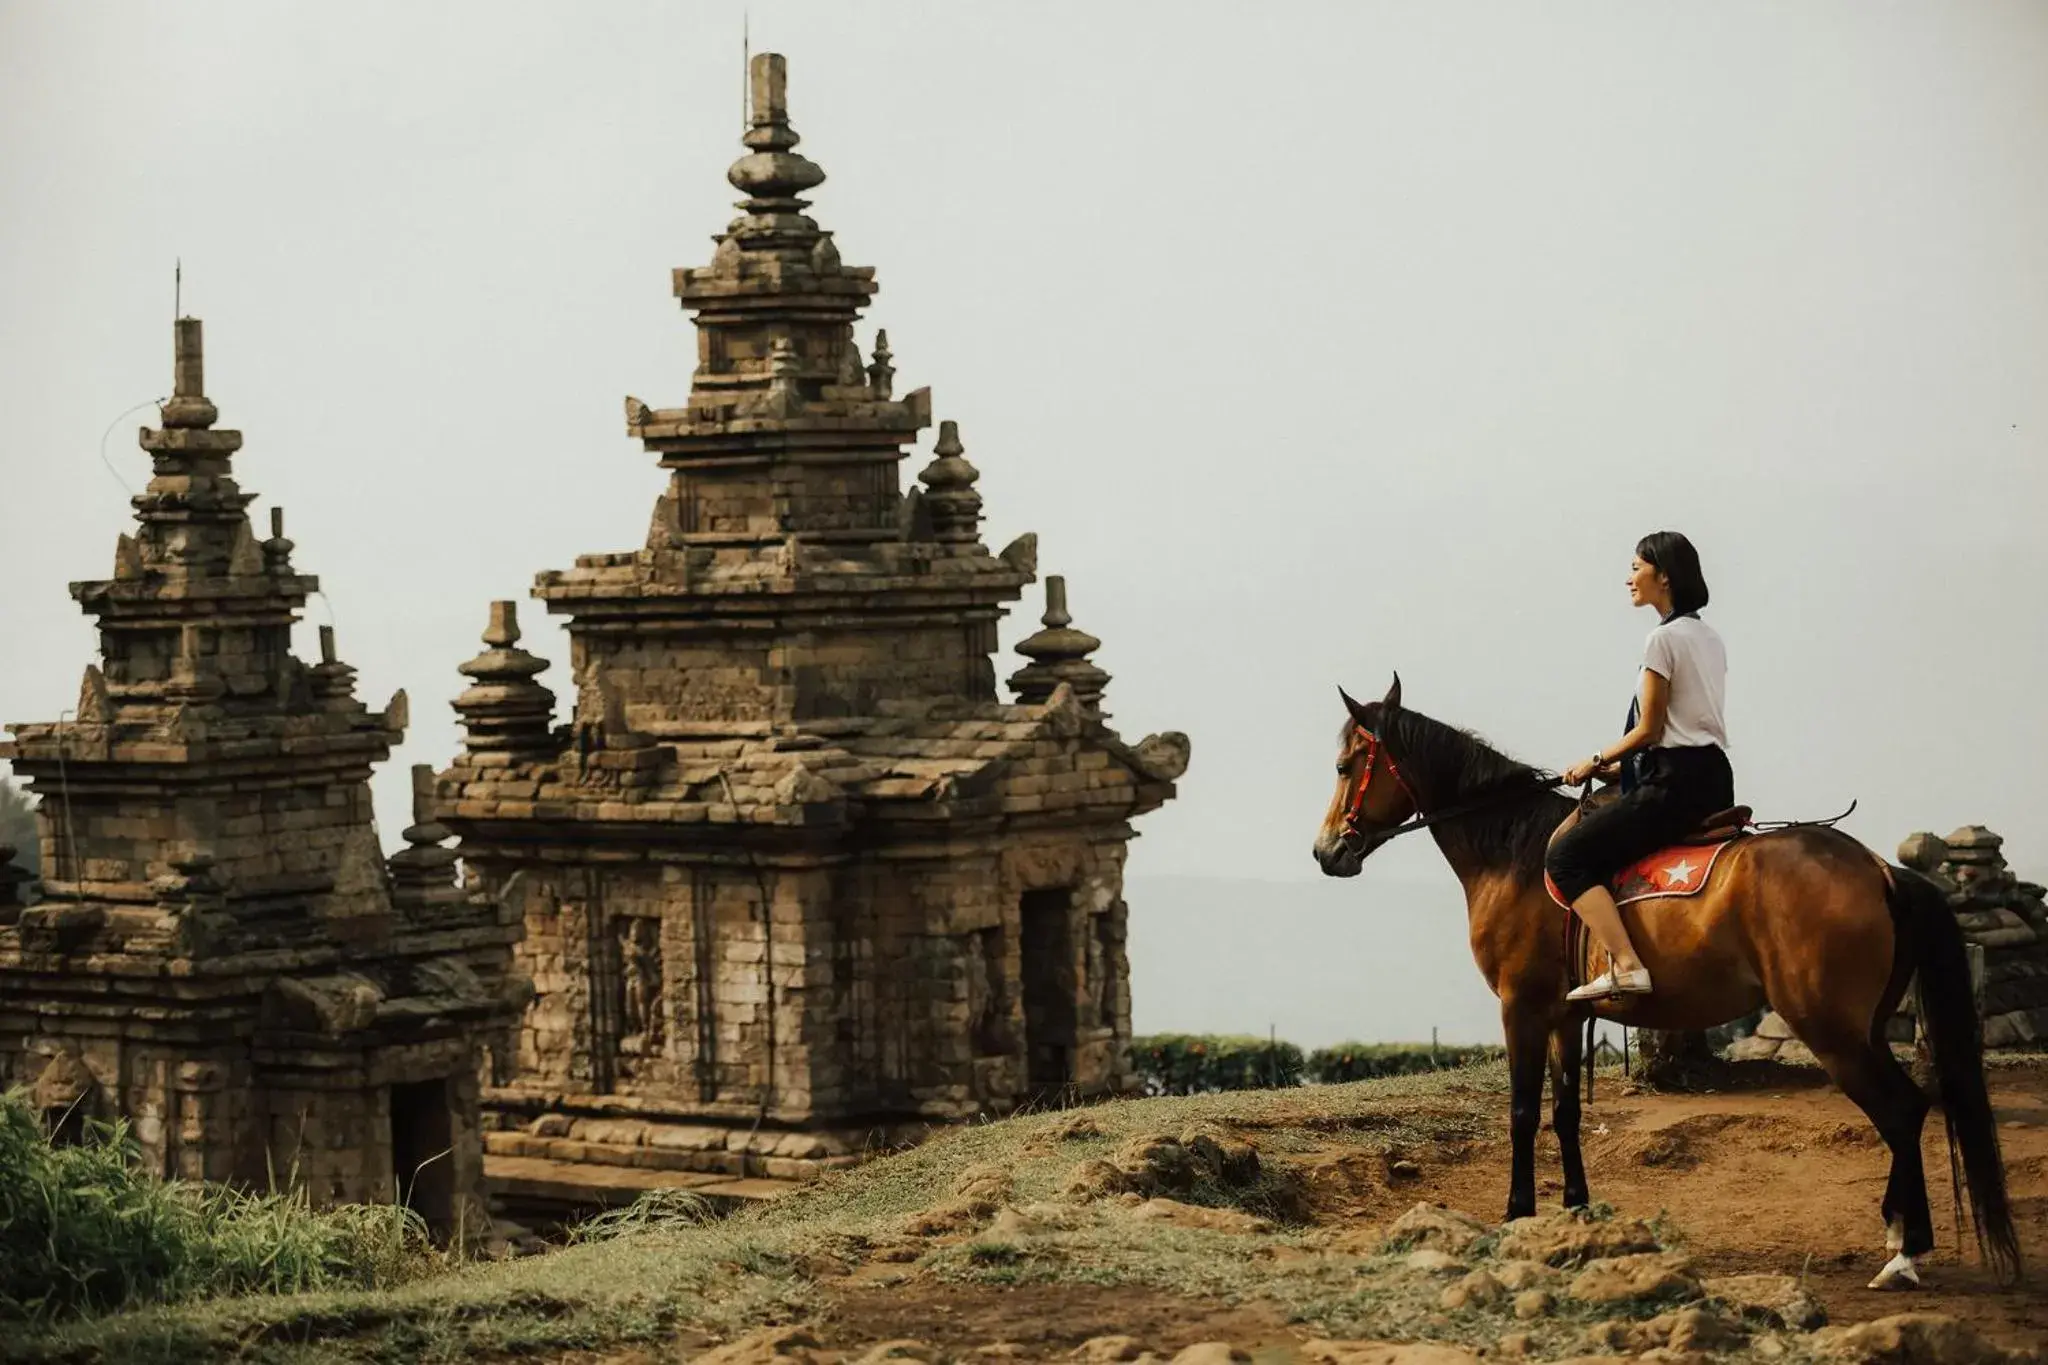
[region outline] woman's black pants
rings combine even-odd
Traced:
[[[1716,746],[1654,748],[1643,752],[1638,785],[1617,799],[1590,812],[1549,846],[1545,869],[1565,901],[1571,903],[1637,861],[1696,832],[1704,820],[1734,804],[1732,770],[1724,751]]]

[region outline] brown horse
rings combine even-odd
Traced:
[[[1935,1244],[1919,1141],[1929,1102],[1888,1048],[1883,1032],[1915,973],[1953,1153],[1959,1147],[1981,1252],[2007,1282],[2018,1278],[2020,1265],[1994,1120],[1982,1071],[1981,1038],[1962,935],[1938,888],[1833,829],[1808,826],[1745,836],[1724,850],[1710,885],[1692,898],[1644,900],[1622,908],[1630,935],[1658,985],[1653,994],[1600,1001],[1597,1016],[1633,1026],[1698,1031],[1772,1005],[1886,1141],[1893,1161],[1881,1208],[1892,1261],[1878,1277],[1883,1284],[1918,1283],[1913,1260]],[[1548,840],[1575,808],[1551,776],[1509,759],[1474,736],[1402,707],[1398,675],[1382,702],[1361,704],[1348,697],[1335,794],[1315,842],[1315,857],[1327,876],[1356,876],[1366,855],[1401,832],[1428,827],[1464,889],[1474,959],[1501,1003],[1510,1076],[1512,1165],[1507,1218],[1535,1212],[1534,1151],[1547,1057],[1567,1208],[1588,1204],[1577,1078],[1587,1006],[1566,1004],[1565,915],[1543,885]]]

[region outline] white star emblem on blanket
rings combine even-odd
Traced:
[[[1689,884],[1696,870],[1689,860],[1682,860],[1665,869],[1664,874],[1667,886],[1679,886]]]

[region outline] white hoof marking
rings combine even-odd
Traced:
[[[1898,1287],[1918,1288],[1922,1284],[1913,1258],[1901,1252],[1894,1255],[1867,1287],[1876,1290]]]

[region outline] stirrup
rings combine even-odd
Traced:
[[[1569,992],[1565,998],[1569,1001],[1588,1001],[1599,1000],[1618,995],[1649,994],[1653,988],[1648,968],[1639,968],[1631,972],[1617,973],[1611,969],[1582,986]]]

